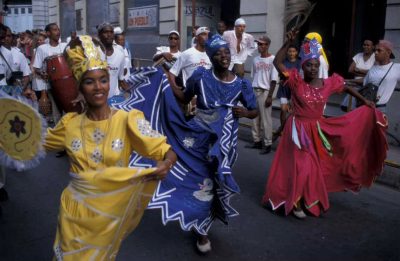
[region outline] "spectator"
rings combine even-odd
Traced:
[[[218,22],[217,27],[217,33],[221,38],[223,35],[223,34],[227,29],[227,27],[224,21],[222,20]]]
[[[244,65],[249,55],[250,57],[255,50],[254,40],[253,36],[245,32],[246,26],[246,21],[242,18],[240,18],[235,21],[235,25],[234,30],[225,31],[223,34],[223,39],[229,43],[231,55],[232,56],[231,63],[229,69],[231,70],[239,76],[244,78]]]
[[[157,47],[157,51],[153,57],[153,61],[157,63],[158,62],[163,62],[163,67],[169,71],[169,70],[176,61],[180,55],[181,53],[179,49],[180,45],[180,36],[179,32],[173,30],[169,32],[168,39],[169,46],[163,46]]]
[[[349,68],[349,73],[354,75],[354,79],[363,79],[367,74],[369,69],[373,66],[375,62],[374,45],[372,41],[367,39],[363,44],[363,52],[357,54],[353,57],[353,61]],[[349,98],[352,96],[346,95],[341,105],[341,109],[344,111],[348,111],[350,109],[354,109],[356,107],[356,103],[352,101],[349,109]],[[361,80],[359,85],[363,85],[362,84]]]
[[[384,40],[380,40],[375,49],[375,59],[376,63],[371,68],[364,79],[364,86],[369,83],[372,83],[380,87],[379,88],[377,94],[378,99],[376,103],[376,107],[380,110],[385,113],[387,112],[386,105],[389,101],[392,95],[397,83],[400,82],[400,64],[392,62],[390,60],[395,58],[393,51],[393,45],[390,41]]]
[[[105,52],[104,54],[106,58],[109,69],[110,77],[110,90],[108,96],[110,98],[114,96],[119,96],[121,93],[119,88],[126,89],[126,84],[124,80],[125,56],[122,47],[118,45],[114,45],[114,30],[113,26],[109,23],[103,23],[97,27],[98,32],[98,36],[101,42],[105,48]]]
[[[115,34],[116,30],[114,28],[115,39],[115,43],[121,47],[122,47],[124,54],[125,59],[124,78],[126,80],[128,79],[130,75],[130,71],[132,67],[131,58],[132,60],[131,54],[129,50],[129,44],[127,44],[125,36],[125,33],[121,31],[121,33]]]
[[[272,98],[278,77],[278,73],[273,64],[275,56],[269,53],[269,47],[271,42],[270,38],[266,36],[263,36],[256,40],[258,47],[258,52],[261,54],[253,59],[252,72],[253,81],[252,85],[257,102],[257,106],[259,111],[259,115],[253,119],[252,133],[254,144],[246,147],[253,148],[262,149],[262,139],[264,142],[264,149],[260,154],[266,154],[271,151],[272,139]]]

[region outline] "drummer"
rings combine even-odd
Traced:
[[[54,55],[63,54],[65,48],[67,44],[59,42],[60,36],[60,30],[59,26],[55,23],[51,23],[45,26],[45,31],[47,36],[49,40],[49,42],[38,47],[36,51],[33,65],[36,75],[43,79],[43,80],[47,81],[49,76],[46,72],[45,63],[45,59],[50,56]]]
[[[45,31],[48,38],[49,42],[39,46],[36,51],[34,60],[33,67],[37,76],[48,82],[49,76],[46,71],[45,64],[45,59],[49,57],[54,55],[63,54],[65,48],[68,44],[59,42],[60,38],[60,30],[59,26],[55,23],[51,23],[45,26]],[[52,108],[55,124],[60,118],[54,115],[58,114],[54,105]],[[60,157],[65,155],[65,151],[62,151],[58,153],[57,152],[56,157]],[[49,89],[52,87],[48,84]],[[60,106],[56,104],[58,108]],[[41,97],[36,97],[39,99]]]
[[[127,85],[124,79],[125,59],[125,55],[122,47],[114,43],[114,30],[113,26],[109,23],[103,23],[97,26],[98,33],[98,37],[101,42],[105,48],[105,54],[110,76],[110,90],[108,96],[108,98],[121,95],[121,89],[125,89]]]

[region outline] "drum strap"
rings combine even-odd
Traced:
[[[3,55],[0,49],[0,55],[3,60],[4,60],[11,72],[13,71],[11,67]]]

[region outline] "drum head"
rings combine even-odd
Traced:
[[[41,149],[42,138],[42,134],[45,128],[42,124],[42,120],[39,114],[31,107],[15,99],[4,97],[0,97],[0,153],[7,156],[8,161],[12,160],[26,162],[34,159],[39,153]],[[2,161],[1,164],[10,165]]]

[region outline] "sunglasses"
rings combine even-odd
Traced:
[[[169,37],[169,40],[179,40],[179,38],[177,37]]]

